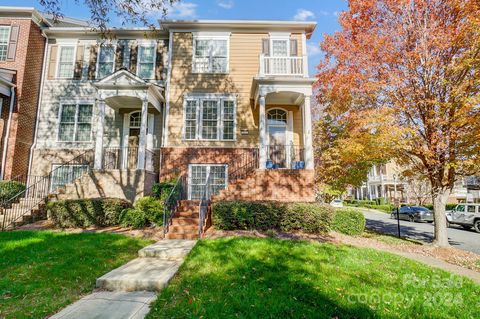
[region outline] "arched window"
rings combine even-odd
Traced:
[[[268,111],[267,116],[267,121],[268,125],[286,125],[287,123],[287,112],[283,110],[279,109],[273,109]]]
[[[137,112],[135,112],[130,115],[129,124],[130,128],[140,128],[141,124],[141,112],[139,111]]]

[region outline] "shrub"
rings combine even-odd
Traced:
[[[164,205],[162,200],[158,198],[146,196],[138,199],[134,204],[135,209],[143,212],[147,220],[148,224],[163,225],[163,215]]]
[[[123,227],[131,227],[136,229],[145,227],[148,222],[148,220],[145,212],[141,210],[133,208],[127,208],[122,211],[120,217],[119,216],[120,224]]]
[[[19,193],[25,190],[26,188],[25,184],[15,181],[0,181],[0,201],[5,201],[10,199]]]
[[[286,206],[286,211],[282,219],[281,226],[281,230],[286,232],[301,231],[308,233],[325,233],[329,231],[332,219],[334,209],[329,205],[313,203],[291,203]]]
[[[327,232],[332,219],[333,209],[328,205],[313,203],[290,203],[264,202],[249,202],[234,201],[230,202],[218,202],[213,204],[212,209],[212,215],[213,223],[216,228],[226,230],[245,230],[254,229],[264,231],[270,230],[293,231],[301,231],[309,233],[318,233]]]
[[[112,198],[107,198],[103,199],[89,199],[67,200],[52,202],[47,205],[47,213],[49,217],[57,227],[65,228],[72,227],[106,226],[118,225],[121,212],[125,209],[131,207],[131,204],[127,200]]]
[[[349,235],[357,235],[362,234],[365,228],[365,223],[366,223],[364,215],[360,212],[356,210],[350,209],[336,209],[333,216],[332,229],[338,232]]]
[[[220,229],[227,230],[241,230],[256,229],[260,230],[279,229],[281,216],[284,209],[284,205],[276,205],[275,208],[273,203],[265,202],[250,202],[232,201],[230,202],[217,202],[212,205],[212,219],[215,226]]]
[[[156,183],[152,186],[152,188],[151,192],[153,197],[158,198],[164,200],[166,199],[175,185],[177,180],[173,180],[171,181]]]

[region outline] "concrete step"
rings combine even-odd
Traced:
[[[148,257],[159,258],[167,260],[180,260],[184,258],[195,245],[197,241],[191,240],[162,240],[158,242],[149,246],[145,247],[138,252],[139,257]]]
[[[96,284],[97,288],[113,291],[159,291],[165,287],[177,271],[182,262],[178,260],[167,260],[160,258],[137,258],[97,279]]]
[[[166,234],[166,238],[169,239],[178,239],[191,240],[195,240],[199,238],[198,233],[170,233],[170,232]]]
[[[178,217],[172,219],[172,225],[180,226],[187,225],[198,225],[199,221],[199,219],[197,218],[188,218]]]

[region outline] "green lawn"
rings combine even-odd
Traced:
[[[88,233],[76,234],[59,232],[39,231],[16,231],[0,233],[0,318],[42,318],[53,313],[76,300],[83,294],[89,293],[94,287],[96,278],[111,270],[136,257],[137,251],[142,247],[150,243],[149,241],[119,235],[103,233]]]
[[[298,241],[246,238],[229,238],[224,239],[200,241],[187,258],[180,271],[167,288],[160,293],[148,318],[438,318],[479,318],[480,287],[468,280],[394,255],[374,250]]]

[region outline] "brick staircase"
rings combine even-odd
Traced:
[[[23,225],[29,223],[46,218],[44,207],[46,202],[42,199],[32,198],[20,198],[17,203],[12,203],[11,207],[0,210],[0,226],[5,225],[5,230],[12,229]]]
[[[168,239],[198,239],[199,237],[198,231],[200,219],[199,218],[199,209],[200,201],[196,200],[180,200],[176,210],[173,216],[171,225],[169,227],[168,232],[165,237]]]

